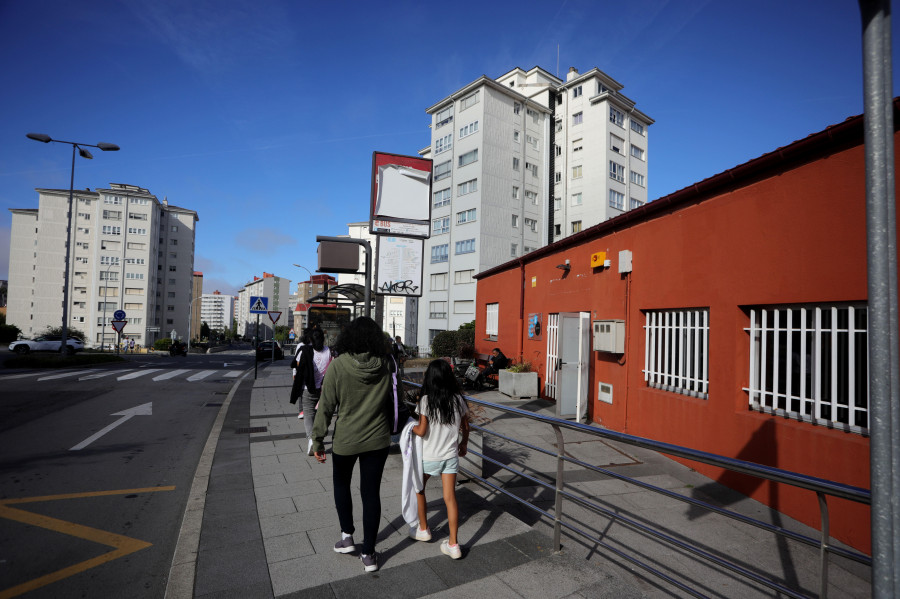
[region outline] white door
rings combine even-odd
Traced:
[[[558,338],[557,393],[557,416],[561,418],[574,418],[581,423],[586,419],[588,398],[589,344],[591,328],[589,313],[560,313]]]

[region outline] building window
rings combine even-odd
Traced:
[[[139,288],[125,288],[125,295],[144,295],[144,293],[143,289]]]
[[[474,149],[459,156],[459,160],[458,163],[460,167],[465,166],[474,162],[478,160],[478,150]]]
[[[102,228],[102,234],[111,235],[121,235],[121,226],[115,226],[103,225]]]
[[[100,273],[99,280],[104,281],[117,281],[119,280],[117,272],[101,271]]]
[[[556,172],[555,175],[555,183],[560,183],[562,180],[562,173],[560,172]]]
[[[582,193],[574,193],[571,197],[571,206],[581,206],[582,204]]]
[[[631,184],[632,183],[641,187],[645,187],[645,180],[644,175],[631,170],[630,175]]]
[[[554,198],[553,202],[554,208],[554,210],[560,210],[561,208],[561,198]]]
[[[583,142],[582,138],[577,140],[572,141],[572,151],[573,153],[582,151],[583,149]]]
[[[629,207],[631,209],[635,209],[640,207],[644,205],[644,202],[640,200],[634,198],[630,198]]]
[[[582,94],[583,90],[582,85],[581,85],[574,87],[572,91],[572,95],[573,99],[583,95]]]
[[[510,256],[513,257],[517,257],[518,255],[518,246],[515,242],[510,245]]]
[[[582,124],[583,122],[583,112],[580,112],[573,114],[573,126]]]
[[[514,102],[514,107],[513,105],[514,110],[514,114],[518,115],[520,114],[522,105],[518,102]]]
[[[460,101],[460,110],[461,112],[470,107],[473,106],[479,102],[479,89],[474,92]]]
[[[519,199],[520,188],[517,186],[513,186],[512,189],[512,198],[515,199]]]
[[[530,109],[526,109],[527,116],[531,117],[534,124],[539,124],[540,122],[540,114],[538,111]]]
[[[176,270],[176,266],[174,265],[169,265],[169,266],[168,270],[171,272],[175,272]]]
[[[646,311],[645,316],[645,358],[644,377],[650,387],[681,394],[706,399],[708,394],[709,308],[698,308],[696,309],[664,310]]]
[[[479,131],[479,123],[477,120],[466,125],[460,129],[459,137],[461,139],[475,133]]]
[[[129,219],[134,220],[144,220],[144,221],[148,220],[148,215],[146,214],[140,213],[130,212],[128,216]]]
[[[178,232],[178,226],[176,225],[172,225],[170,229],[171,232]]]
[[[473,179],[462,183],[457,186],[457,196],[462,196],[477,191],[477,179]]]
[[[519,169],[520,159],[516,157],[512,158],[513,169],[514,171],[518,171]]]
[[[147,229],[145,228],[140,228],[128,227],[127,231],[130,234],[142,235],[146,235],[147,233]]]
[[[520,141],[520,133],[518,130],[514,130],[513,134],[513,138],[515,143],[519,143]]]
[[[120,260],[119,256],[110,256],[102,255],[100,258],[100,265],[118,265]]]
[[[633,131],[640,135],[644,135],[644,125],[632,119],[630,123],[630,126]]]
[[[624,155],[624,139],[621,138],[613,134],[610,134],[610,149],[617,154]]]
[[[103,210],[102,215],[103,218],[109,220],[121,220],[122,212],[117,210]]]
[[[631,149],[631,155],[634,157],[643,161],[644,159],[644,150],[639,147],[632,144]]]
[[[556,144],[554,144],[554,151],[556,156],[561,156],[562,152],[562,149],[560,145]]]
[[[498,334],[499,314],[499,304],[497,303],[486,304],[485,334],[490,337],[496,339]]]
[[[577,233],[581,231],[582,229],[582,222],[583,221],[580,220],[576,221],[572,221],[571,224],[571,233]]]
[[[597,94],[601,94],[606,93],[610,91],[604,84],[598,81],[597,84]]]
[[[450,188],[434,192],[433,197],[433,207],[437,208],[442,206],[449,205],[451,200],[451,191]]]
[[[622,112],[611,106],[610,107],[610,112],[609,121],[621,127],[625,126],[624,125],[624,115]]]
[[[449,225],[449,216],[441,217],[442,218],[433,219],[432,224],[432,234],[436,235],[439,234],[448,233],[450,228]]]
[[[126,273],[125,277],[127,281],[128,280],[143,280],[144,278],[144,273]]]
[[[450,160],[434,166],[434,180],[437,181],[450,176],[451,172],[451,164]]]
[[[530,172],[533,177],[537,177],[538,175],[538,169],[537,165],[532,163],[526,162],[525,169],[526,171]]]
[[[620,182],[624,182],[624,166],[617,163],[611,160],[609,163],[609,176],[610,178]]]
[[[749,310],[750,326],[747,330],[750,338],[749,387],[744,389],[749,395],[749,404],[751,409],[801,421],[857,433],[868,434],[869,424],[868,401],[868,365],[867,308],[864,303],[846,304],[753,308]]]
[[[457,213],[457,224],[462,224],[475,221],[476,219],[476,208],[471,209],[467,210]]]
[[[168,292],[167,297],[171,298],[175,298],[175,292],[170,292],[172,291]]]
[[[434,146],[434,151],[435,155],[439,154],[452,148],[452,133],[442,137],[436,138]]]
[[[104,204],[113,205],[122,205],[123,201],[121,197],[117,196],[113,196],[105,195],[104,198]]]
[[[554,235],[555,237],[559,237],[562,235],[561,226],[560,224],[555,224],[554,227]]]
[[[475,282],[473,276],[474,274],[474,270],[470,269],[466,270],[455,271],[455,284],[467,284]]]
[[[175,307],[171,305],[168,305],[167,307],[167,311],[174,311],[175,309]]]
[[[458,300],[454,302],[454,314],[474,314],[475,310],[474,305],[475,302],[472,300]]]
[[[519,215],[515,214],[511,214],[511,223],[513,228],[517,228],[518,227]]]
[[[583,170],[581,165],[576,166],[572,167],[572,179],[578,179],[582,177],[582,174]]]
[[[449,244],[443,244],[441,245],[433,246],[431,249],[431,263],[439,263],[448,261],[448,256]]]
[[[539,146],[540,142],[539,138],[529,135],[527,135],[526,138],[527,143],[533,147],[533,149],[537,150]]]
[[[620,210],[624,210],[624,194],[610,188],[609,193],[609,206],[613,208]]]
[[[435,116],[435,123],[436,121],[435,129],[439,128],[453,121],[453,104],[443,110],[439,111]]]
[[[447,301],[429,301],[430,307],[429,314],[430,318],[447,318]]]
[[[448,288],[448,273],[438,273],[431,275],[431,291],[446,291]]]
[[[78,217],[83,219],[86,220],[90,220],[90,213],[80,213],[79,211],[78,216]]]
[[[537,220],[525,217],[524,222],[525,228],[529,229],[533,232],[537,232]]]
[[[530,201],[534,205],[538,205],[539,201],[538,200],[538,196],[537,192],[531,191],[526,190],[525,194],[526,200]]]
[[[475,252],[475,239],[467,239],[469,240],[457,241],[455,244],[455,254],[462,254],[471,253]]]

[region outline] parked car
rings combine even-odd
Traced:
[[[283,359],[284,355],[283,349],[279,343],[275,341],[264,341],[259,343],[256,349],[256,360],[262,360],[271,359],[273,350],[272,344],[275,344],[274,355],[275,353],[275,359]]]
[[[37,337],[33,339],[23,339],[12,342],[9,346],[9,350],[21,355],[39,351],[57,352],[61,350],[61,345],[62,339],[60,335],[46,335]],[[67,337],[66,342],[66,354],[71,355],[84,349],[84,344],[82,340],[74,337]]]

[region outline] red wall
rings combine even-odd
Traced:
[[[869,488],[869,438],[749,410],[747,396],[749,352],[749,317],[742,306],[867,300],[864,162],[863,148],[858,146],[714,196],[703,197],[637,221],[532,261],[524,257],[517,266],[479,279],[476,348],[481,354],[498,345],[509,355],[532,361],[544,384],[546,340],[528,341],[524,319],[531,313],[542,313],[545,330],[549,313],[589,311],[592,319],[624,319],[626,323],[626,353],[622,356],[591,352],[589,392],[591,419],[611,429],[858,486]],[[644,352],[643,310],[709,307],[709,399],[700,399],[648,387],[643,378]],[[695,469],[812,526],[819,527],[817,500],[812,492],[766,483],[692,462]],[[870,552],[869,507],[830,498],[832,535],[864,551]],[[499,334],[496,341],[484,339],[485,303],[500,302]],[[614,404],[597,402],[596,391],[599,381],[614,385]],[[633,273],[618,274],[619,250],[633,252]],[[591,253],[605,250],[613,265],[607,269],[591,269]],[[571,272],[555,268],[569,258]]]

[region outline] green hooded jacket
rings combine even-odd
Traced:
[[[387,413],[387,402],[392,393],[392,382],[387,361],[367,353],[357,354],[340,354],[330,363],[323,380],[320,399],[313,426],[313,451],[324,451],[324,440],[336,411],[338,415],[333,432],[332,452],[341,455],[353,455],[390,446],[389,423]]]

